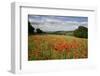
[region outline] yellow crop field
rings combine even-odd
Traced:
[[[46,34],[44,35],[29,35],[28,38],[28,58],[29,62],[31,60],[47,60],[62,59],[74,59],[87,58],[88,56],[88,39],[82,38],[78,38],[73,36],[59,35],[54,35]]]

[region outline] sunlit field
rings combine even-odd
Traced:
[[[74,59],[87,58],[88,56],[88,43],[87,45],[88,40],[85,38],[78,38],[73,36],[61,35],[55,35],[45,34],[43,35],[29,35],[28,38],[28,59],[29,61],[34,60],[47,60],[62,59]]]

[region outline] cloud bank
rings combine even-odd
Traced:
[[[74,16],[76,17],[70,16],[50,16],[36,15],[38,16],[34,15],[29,15],[28,18],[28,20],[32,25],[35,29],[38,28],[39,28],[44,31],[46,32],[47,31],[52,31],[50,32],[57,31],[72,31],[76,29],[80,26],[88,27],[88,17],[78,17]]]

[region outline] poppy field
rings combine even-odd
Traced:
[[[34,60],[48,60],[63,59],[77,59],[84,58],[88,58],[88,39],[84,38],[80,38],[72,36],[64,35],[57,35],[47,34],[41,35],[37,34],[35,35],[29,35],[28,38],[28,59],[29,61]]]

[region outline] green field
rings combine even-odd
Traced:
[[[74,59],[87,58],[88,56],[88,39],[84,38],[78,38],[73,36],[61,35],[47,34],[43,34],[45,35],[29,35],[28,38],[28,59],[29,61],[34,60],[46,60],[61,59]]]

